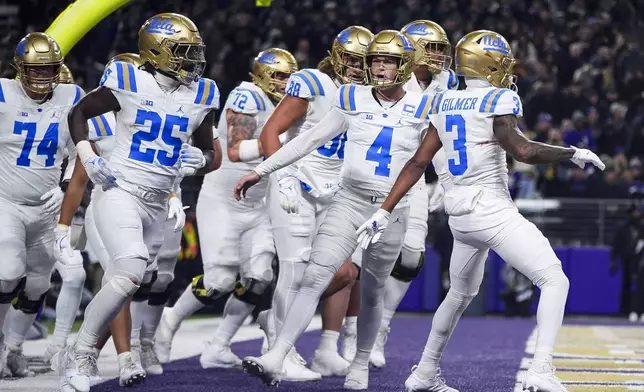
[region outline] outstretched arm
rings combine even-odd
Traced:
[[[286,95],[280,102],[265,125],[260,136],[259,141],[262,147],[264,155],[268,158],[280,149],[280,145],[279,135],[285,132],[300,118],[305,115],[308,108],[309,101],[307,99]]]
[[[420,146],[412,158],[405,164],[387,197],[380,208],[391,212],[400,201],[418,181],[424,173],[427,166],[437,152],[442,146],[437,130],[431,123],[422,141]]]
[[[518,161],[530,164],[539,164],[555,162],[572,159],[575,153],[575,149],[560,147],[538,142],[532,141],[526,138],[517,126],[517,117],[513,115],[503,115],[494,117],[493,126],[493,131],[501,147],[513,156]]]

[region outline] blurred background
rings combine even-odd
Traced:
[[[588,148],[598,153],[608,167],[603,173],[588,167],[585,171],[568,162],[552,165],[529,166],[509,160],[511,191],[521,211],[543,231],[555,248],[572,283],[567,313],[624,315],[637,322],[644,311],[644,226],[639,201],[644,195],[643,169],[644,145],[644,56],[641,50],[644,2],[636,0],[402,0],[396,1],[374,0],[273,0],[271,7],[257,7],[252,0],[143,1],[137,1],[109,16],[80,41],[65,60],[78,82],[87,92],[97,85],[107,61],[117,53],[137,51],[137,30],[147,18],[159,12],[178,12],[189,16],[198,26],[207,45],[207,76],[218,82],[224,102],[228,92],[247,77],[253,58],[262,49],[281,46],[296,55],[300,68],[313,67],[325,56],[335,35],[348,25],[360,24],[375,32],[385,29],[399,29],[412,20],[422,18],[436,21],[444,27],[454,45],[467,32],[478,29],[493,29],[507,37],[519,62],[516,69],[525,115],[519,126],[530,138],[553,144]],[[0,0],[0,76],[13,78],[14,74],[10,64],[16,42],[29,31],[43,31],[71,1],[53,0]],[[431,215],[427,257],[423,274],[416,280],[400,308],[411,311],[435,311],[448,283],[446,277],[452,241],[444,214]],[[492,254],[488,262],[485,286],[471,312],[529,316],[534,310],[535,293],[530,283]],[[184,233],[182,261],[178,264],[176,288],[180,291],[200,268],[198,237],[192,213]],[[184,180],[184,205],[194,206],[200,186],[200,179]],[[95,287],[91,280],[88,284],[88,299]],[[437,180],[429,169],[428,183]],[[55,285],[49,303],[55,300]]]

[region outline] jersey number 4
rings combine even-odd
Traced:
[[[182,139],[172,136],[173,128],[178,127],[180,132],[187,132],[189,121],[188,117],[181,117],[167,114],[164,122],[159,113],[139,109],[136,116],[135,125],[149,125],[149,130],[140,130],[133,134],[129,158],[138,161],[148,163],[153,163],[155,159],[163,166],[174,166],[178,159],[182,143]],[[160,137],[166,145],[172,148],[172,152],[150,148],[141,149],[141,142],[152,142]]]
[[[23,122],[15,121],[14,124],[13,134],[17,135],[21,135],[26,132],[26,136],[23,147],[19,156],[16,161],[17,166],[29,167],[31,163],[30,154],[34,144],[37,131],[37,123],[33,122]],[[44,136],[36,148],[36,155],[47,156],[44,163],[45,167],[50,167],[54,165],[55,157],[58,147],[58,133],[59,123],[51,123],[47,129]]]
[[[445,131],[448,133],[453,132],[455,127],[457,136],[453,143],[453,150],[458,153],[458,164],[454,158],[448,160],[448,169],[453,176],[460,176],[464,174],[468,168],[468,160],[466,148],[466,128],[465,119],[459,114],[454,115],[447,115],[446,120]]]
[[[374,162],[378,164],[375,168],[374,174],[378,176],[389,177],[390,173],[390,166],[392,158],[390,152],[392,141],[393,131],[393,127],[383,127],[366,153],[366,160]]]

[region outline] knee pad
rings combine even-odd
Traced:
[[[451,288],[447,293],[445,301],[450,304],[453,308],[462,313],[469,305],[479,292],[472,294],[465,294]]]
[[[162,246],[157,256],[157,259],[161,259],[174,260],[175,262],[179,255],[181,251],[181,247],[174,249],[166,249]]]
[[[28,275],[24,286],[22,290],[27,298],[38,298],[49,290],[50,284],[50,274],[45,275]]]
[[[535,285],[541,289],[545,287],[559,287],[568,292],[569,286],[569,281],[562,269],[561,265],[557,264],[542,270],[536,271],[528,277],[533,283]]]
[[[140,287],[140,283],[138,284],[135,282],[140,282],[140,280],[133,276],[131,277],[125,276],[122,274],[116,274],[107,282],[115,289],[126,298],[133,296]]]
[[[148,282],[141,283],[139,287],[133,295],[132,300],[136,302],[140,302],[148,300],[151,292],[152,286],[157,279],[158,275],[158,271],[152,271],[150,281]]]
[[[18,294],[17,298],[12,302],[14,309],[19,310],[26,314],[36,314],[43,302],[48,292],[42,294],[35,300],[29,300],[27,296],[22,289]]]
[[[196,298],[202,303],[207,306],[211,305],[218,299],[234,290],[235,286],[235,278],[231,278],[227,276],[214,277],[213,282],[205,282],[204,275],[199,275],[192,279],[191,289]]]
[[[270,282],[264,282],[251,278],[241,278],[236,284],[233,294],[235,297],[242,301],[252,305],[258,305],[262,299],[262,295],[267,288]]]
[[[411,252],[403,249],[398,257],[391,273],[392,277],[402,282],[410,282],[418,276],[424,264],[425,258],[425,253],[421,251],[419,257],[417,252]]]
[[[24,288],[26,281],[26,277],[22,277],[17,283],[13,289],[7,289],[2,287],[4,283],[4,285],[8,286],[10,282],[5,282],[0,283],[0,304],[8,304],[12,302]]]
[[[311,262],[307,267],[302,280],[300,290],[305,288],[319,290],[321,295],[331,282],[336,272],[334,266],[326,266]]]
[[[169,272],[165,272],[159,271],[156,278],[154,282],[152,282],[151,289],[151,293],[160,292],[164,291],[170,286],[174,279],[174,273]]]

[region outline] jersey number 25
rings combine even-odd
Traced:
[[[189,121],[188,117],[181,117],[167,114],[164,121],[158,113],[139,109],[136,116],[135,125],[149,125],[149,130],[140,130],[133,134],[129,158],[138,161],[148,163],[153,163],[156,157],[157,162],[163,166],[174,166],[178,159],[182,143],[182,139],[172,136],[173,128],[178,127],[180,132],[187,132]],[[141,150],[141,142],[152,142],[159,138],[159,135],[166,146],[173,148],[171,154],[164,150],[159,150],[149,147]]]

